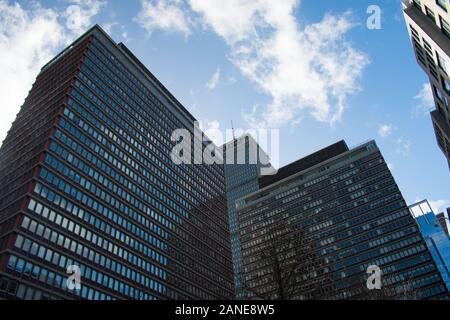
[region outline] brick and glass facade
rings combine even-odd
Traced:
[[[172,131],[183,128],[193,132],[195,119],[132,54],[123,44],[115,44],[100,27],[95,26],[48,64],[42,68],[0,151],[0,299],[232,299],[234,291],[223,165],[177,165],[171,161],[170,153],[174,144],[171,140]],[[72,291],[67,289],[67,268],[72,265],[80,266],[82,290]]]

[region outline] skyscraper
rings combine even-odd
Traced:
[[[413,299],[448,298],[448,291],[419,230],[375,142],[371,141],[349,150],[344,142],[317,152],[314,157],[308,157],[279,170],[280,175],[271,177],[271,182],[256,192],[239,201],[238,211],[245,285],[255,298],[272,299],[367,299],[396,298]],[[381,276],[381,290],[375,290],[367,285],[369,275]]]
[[[449,76],[450,68],[450,3],[446,0],[403,0],[404,12],[404,16],[416,56],[419,65],[425,72],[428,75],[433,93],[436,109],[431,114],[436,137],[439,147],[444,154],[450,167],[450,80]]]
[[[450,208],[447,209],[447,210],[441,213],[437,214],[438,221],[439,221],[442,227],[442,228],[446,235],[450,236],[449,224],[450,220],[449,221]]]
[[[182,128],[193,132],[195,119],[123,44],[116,44],[100,27],[95,26],[42,68],[0,151],[0,298],[20,299],[231,299],[234,292],[223,165],[175,165],[170,156],[174,143],[171,139],[172,131]],[[72,291],[68,284],[78,284],[74,275],[81,275],[81,288]]]
[[[410,210],[416,221],[429,249],[441,275],[444,280],[450,293],[450,239],[444,231],[436,215],[427,201],[423,201],[410,206]]]
[[[224,170],[225,171],[228,211],[230,223],[231,243],[232,256],[233,260],[234,278],[237,299],[243,299],[245,296],[245,289],[242,282],[242,268],[241,245],[239,239],[239,229],[237,211],[237,201],[249,194],[256,192],[259,188],[259,180],[262,176],[261,168],[271,167],[268,161],[268,157],[251,135],[244,135],[236,139],[234,139],[224,146],[224,158],[226,162]]]

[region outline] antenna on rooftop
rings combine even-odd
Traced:
[[[235,133],[234,129],[233,120],[231,120],[231,124],[233,137],[233,140],[236,140]]]

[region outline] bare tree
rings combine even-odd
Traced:
[[[247,261],[241,275],[242,285],[248,299],[267,300],[286,300],[303,299],[314,300],[335,299],[336,290],[333,279],[329,272],[325,258],[318,255],[316,246],[312,235],[308,235],[296,225],[284,222],[273,223],[262,234],[259,239],[263,239],[256,252],[251,252],[251,260]],[[408,275],[407,279],[390,286],[384,285],[378,290],[368,290],[367,285],[367,277],[363,276],[352,285],[348,290],[349,295],[341,297],[345,299],[376,300],[418,300],[422,298],[419,291],[414,285],[413,275]],[[246,249],[242,248],[243,254]]]
[[[252,270],[244,271],[242,276],[243,282],[243,287],[250,299],[273,300],[318,299],[321,297],[321,292],[328,286],[332,286],[332,280],[326,277],[324,268],[326,268],[324,260],[316,255],[314,248],[314,241],[296,226],[288,223],[277,223],[268,228],[265,234],[263,244],[258,251],[253,257],[258,264],[260,270],[264,270],[263,275],[258,275],[258,270]]]

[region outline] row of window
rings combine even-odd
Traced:
[[[74,137],[75,137],[83,143],[89,145],[91,144],[92,147],[99,149],[99,147],[91,140],[63,118],[60,118],[59,125],[70,133]],[[170,210],[158,201],[152,198],[152,208],[157,208],[167,216],[176,221],[181,221],[180,217],[175,213],[171,210]],[[126,157],[123,152],[111,145],[108,140],[102,137],[98,136],[98,138],[105,147],[105,148],[109,148],[115,153],[122,157]],[[113,206],[120,210],[121,203],[114,198],[107,195],[111,199],[104,200],[109,202]],[[142,212],[147,212],[147,213],[151,211],[149,207],[141,205],[139,209]],[[136,212],[128,206],[122,204],[123,208],[128,212]],[[55,133],[56,138],[58,133]]]
[[[207,182],[208,180],[206,176],[202,176],[200,177],[204,179],[199,179],[199,182],[201,182],[202,186],[206,186],[209,187],[209,185],[214,186],[216,185]],[[103,85],[102,86],[101,80],[98,79],[98,83],[96,80],[96,84],[98,84],[98,86],[93,86],[92,89],[93,90],[98,90],[98,88],[96,87],[105,87],[105,91],[107,88],[107,86]],[[222,215],[217,215],[219,218],[224,220]],[[120,97],[118,97],[117,98],[120,102]],[[223,205],[223,209],[225,208]],[[217,231],[221,232],[220,230]],[[87,65],[86,68],[88,68]],[[204,189],[203,192],[204,194]],[[195,167],[194,169],[196,169]],[[219,180],[218,182],[220,182]]]
[[[167,265],[168,261],[166,257],[137,241],[131,241],[130,237],[130,241],[126,243],[129,248],[134,248],[136,251],[141,253],[145,256],[154,260],[163,265]],[[43,198],[59,206],[62,198],[46,187],[41,185],[40,183],[37,183],[34,190],[35,194],[39,195]],[[96,216],[84,211],[79,211],[83,217],[85,222],[88,222],[91,226],[95,226],[100,229],[100,220],[96,220]],[[117,251],[122,257],[128,256],[123,249],[118,247]],[[125,235],[121,234],[120,233],[119,240],[125,243]],[[63,192],[65,183],[63,182]],[[116,230],[115,235],[118,234]],[[71,195],[70,191],[68,194]]]
[[[13,299],[34,300],[57,300],[57,297],[49,294],[38,289],[33,288],[25,285],[24,284],[20,284],[16,281],[5,277],[0,277],[0,293],[6,294],[8,297],[12,297]]]
[[[366,214],[366,219],[372,219],[367,223],[356,228],[352,229],[351,233],[355,235],[340,242],[337,242],[334,236],[333,246],[324,246],[321,251],[324,255],[339,251],[342,255],[343,253],[342,249],[347,248],[354,250],[353,246],[360,244],[362,242],[367,242],[360,248],[361,249],[366,248],[367,249],[382,243],[384,240],[376,237],[382,234],[381,233],[378,228],[394,221],[398,221],[403,218],[402,222],[407,218],[409,218],[409,214],[408,210],[395,211],[391,211],[390,206],[388,206]],[[394,229],[399,224],[389,224],[389,226],[393,226],[386,229],[382,229],[386,231]],[[408,233],[417,231],[416,226],[412,226],[408,229]],[[370,242],[366,241],[371,239],[376,239]],[[406,233],[406,230],[400,231]]]
[[[154,90],[153,85],[144,79],[150,90],[139,82],[134,75],[129,72],[117,59],[108,59],[113,56],[95,39],[94,39],[90,49],[99,58],[95,62],[102,62],[103,70],[115,80],[119,90],[124,89],[129,96],[133,97],[134,101],[129,99],[126,101],[138,111],[129,110],[131,114],[142,114],[145,119],[140,119],[142,123],[153,123],[152,118],[152,112],[147,112],[145,107],[151,107],[153,112],[158,115],[158,119],[161,121],[161,125],[165,127],[167,131],[172,132],[176,129],[184,127],[181,122],[168,110],[173,110],[175,114],[179,114],[173,107],[158,91]],[[212,174],[216,183],[218,192],[225,189],[225,183],[223,179],[222,169],[218,166],[211,166],[206,168],[197,166],[192,169],[194,169],[193,176],[199,175],[203,186],[207,186],[205,182],[209,180],[209,175]],[[185,127],[192,127],[192,123],[188,119],[188,123]],[[103,63],[107,65],[110,69],[103,67]],[[171,96],[163,87],[160,88]],[[161,136],[168,136],[172,135],[166,133]],[[161,104],[160,100],[166,103],[166,105]],[[118,83],[119,77],[123,83]],[[206,169],[207,175],[202,171]],[[126,103],[124,108],[129,108]],[[125,94],[123,98],[129,98]],[[140,89],[143,94],[138,93]],[[136,104],[134,100],[140,103]],[[115,74],[111,73],[112,69]],[[190,170],[193,168],[186,168]],[[148,98],[151,97],[152,101]]]
[[[347,185],[346,181],[350,178],[357,179],[364,180],[371,171],[365,170],[380,163],[379,155],[373,154],[363,158],[363,161],[359,160],[355,160],[349,164],[343,165],[343,160],[336,160],[337,163],[329,166],[328,171],[333,167],[333,171],[325,175],[329,180],[320,177],[324,175],[322,171],[314,170],[311,173],[297,177],[294,181],[290,183],[281,190],[279,189],[274,189],[267,195],[267,199],[261,203],[258,199],[247,208],[240,213],[246,218],[250,218],[252,215],[257,216],[263,211],[267,209],[267,205],[272,205],[275,197],[281,192],[285,193],[285,190],[290,190],[293,188],[303,196],[308,195],[331,185],[336,185],[336,190],[337,190],[344,186],[342,183],[345,181],[345,187]],[[241,223],[244,227],[248,224],[252,224],[252,222],[246,221],[243,218]],[[312,177],[317,176],[319,177],[305,183],[304,180],[308,180],[307,177]],[[274,200],[280,200],[284,197],[280,197]],[[288,195],[289,191],[287,191],[285,197]],[[382,167],[377,170],[382,171]],[[295,196],[293,200],[297,199]],[[361,174],[357,176],[361,172]]]
[[[85,108],[83,108],[79,103],[75,103],[71,97],[68,101],[68,105],[73,109],[84,117],[88,119],[93,116],[87,114],[86,107],[87,108],[102,120],[108,123],[112,122],[111,117],[112,117],[119,122],[121,126],[125,126],[126,122],[121,119],[116,119],[116,117],[119,118],[114,112],[112,112],[108,106],[104,105],[104,103],[98,100],[95,104],[100,106],[102,110],[110,115],[109,117],[103,115],[95,105],[89,101],[74,88],[72,92],[72,96],[78,100]],[[173,180],[168,179],[170,185],[181,194],[188,198],[189,193],[185,189],[180,187],[178,184],[173,182]],[[191,208],[188,202],[181,197],[173,191],[170,195],[178,201],[184,206],[189,209]],[[74,85],[80,88],[84,88],[77,80]],[[177,178],[169,168],[169,174],[175,179]],[[141,137],[136,130],[132,130],[136,132],[131,135],[134,136]],[[123,130],[120,126],[118,129],[121,136]],[[153,165],[159,162],[153,161],[149,164]],[[194,199],[190,197],[190,201],[194,202]],[[115,125],[109,125],[113,127],[118,127]],[[95,100],[95,96],[92,98]],[[150,143],[146,140],[150,145]],[[150,156],[154,157],[153,155]]]
[[[64,270],[68,270],[69,266],[77,265],[80,269],[81,277],[92,282],[125,296],[135,299],[140,299],[146,292],[142,291],[139,289],[129,285],[106,274],[83,264],[75,262],[66,256],[58,253],[52,249],[46,247],[36,242],[19,235],[15,244],[15,246],[18,250],[22,250],[28,254]],[[162,293],[165,292],[165,288],[161,284],[150,281],[149,286],[153,284],[152,290],[155,290]],[[63,279],[63,284],[65,283]]]
[[[75,153],[92,162],[95,163],[97,162],[98,158],[88,151],[75,141],[57,129],[54,136],[59,142],[75,152]],[[177,231],[176,230],[172,222],[167,219],[153,210],[150,213],[146,212],[147,216],[155,220],[167,228],[173,231]],[[109,215],[113,217],[114,221],[125,228],[134,233],[138,228],[119,215],[107,212],[103,214],[107,216]],[[127,215],[127,216],[143,225],[144,227],[148,228],[148,222],[149,220],[142,215],[138,213],[134,212],[126,212],[120,211]],[[63,156],[65,150],[56,145],[52,143],[51,146],[53,151]],[[100,155],[105,155],[102,157],[108,157],[107,153],[102,153],[104,149],[99,149],[95,148],[90,150],[94,151],[97,150]],[[107,211],[107,209],[103,208],[103,211]],[[94,147],[93,143],[90,147]],[[139,233],[136,234],[140,237]]]
[[[114,107],[117,107],[118,103],[121,106],[126,106],[127,104],[134,105],[135,103],[124,96],[125,101],[110,88],[115,85],[110,80],[106,79],[105,73],[100,73],[106,81],[110,82],[109,84],[105,84],[103,80],[98,77],[95,73],[88,68],[89,64],[81,66],[82,73],[79,76],[82,81],[101,97]],[[195,181],[189,178],[191,176],[197,172],[191,172],[190,175],[183,174],[190,180],[187,184],[182,178],[175,180],[182,182],[185,187],[189,190],[195,193],[195,195],[201,202],[205,202],[209,198],[219,195],[219,190],[215,188],[215,185],[208,185],[203,181],[212,179],[203,173],[201,175],[201,179]],[[182,177],[181,168],[173,163],[169,157],[170,152],[168,148],[166,148],[166,154],[160,153],[159,154],[165,161],[168,164],[172,164],[174,170],[178,171],[180,177]],[[160,142],[163,137],[159,132],[153,130],[153,134],[157,135],[159,139],[154,140],[155,144],[162,148],[164,148],[162,143]],[[110,96],[114,97],[117,104],[107,96],[106,93]],[[192,167],[183,166],[182,168],[191,171]],[[141,148],[143,153],[148,153],[146,150]],[[153,118],[147,118],[148,121],[152,122]],[[173,134],[169,132],[167,136],[171,136]],[[139,160],[145,161],[145,157]],[[95,86],[91,81],[95,81]],[[190,190],[191,186],[195,187],[191,190]],[[195,166],[192,170],[196,171]],[[85,94],[89,94],[89,92],[84,92]],[[93,67],[91,63],[90,67]],[[84,74],[88,76],[87,78]],[[169,146],[171,148],[170,143]]]
[[[433,75],[437,82],[441,84],[443,90],[450,96],[450,84],[446,79],[448,76],[446,59],[436,51],[435,52],[431,46],[426,40],[422,38],[423,43],[429,57],[429,62],[428,66],[431,74]],[[425,14],[435,23],[439,26],[441,30],[446,36],[450,38],[450,25],[442,16],[438,14],[439,18],[437,21],[435,12],[425,5],[424,6]],[[447,109],[450,108],[447,97],[442,94],[440,90],[433,85],[433,88],[435,95],[441,104],[438,105],[438,111],[445,117],[441,105],[442,103]],[[438,7],[447,13],[447,8],[446,0],[435,0]],[[413,35],[413,40],[420,43],[420,38],[418,33],[413,26],[410,25],[411,34]],[[441,76],[439,77],[435,69],[434,56],[434,52],[436,55],[439,68],[446,77]],[[419,60],[427,67],[419,47],[417,51]],[[422,5],[420,0],[414,0],[414,4],[422,11]],[[450,124],[450,118],[447,117],[449,122]]]
[[[194,249],[199,250],[210,244],[209,251],[216,250],[224,251],[226,238],[222,236],[223,230],[219,224],[215,224],[207,226],[211,229],[215,229],[215,230],[203,229],[203,232],[208,232],[208,236],[198,233],[198,236],[202,236],[202,241],[196,241]],[[61,117],[60,123],[67,131],[71,132],[71,135],[75,136],[84,143],[91,145],[91,147],[101,154],[103,150],[95,146],[97,145],[81,134],[79,130],[75,128],[62,118]],[[107,195],[105,201],[116,207],[118,209],[128,214],[138,215],[138,213],[109,195]],[[98,205],[97,201],[88,196],[84,195],[76,189],[72,188],[70,193],[74,192],[74,196],[78,201],[86,202],[89,207],[96,206]],[[173,212],[152,198],[152,206],[173,219],[174,217]],[[54,134],[55,138],[60,139],[62,134],[58,129]],[[213,239],[224,244],[224,247],[218,247],[216,242],[212,242]],[[153,211],[147,208],[147,214],[151,215]],[[223,256],[216,257],[222,261],[226,258]],[[216,255],[216,252],[210,252],[209,255]],[[206,257],[202,257],[202,261],[207,260]],[[186,233],[181,236],[187,237]],[[190,238],[192,243],[194,238]],[[60,184],[59,180],[56,184]],[[107,143],[106,139],[104,143]],[[68,185],[66,188],[70,188]],[[190,221],[193,223],[196,221]],[[216,230],[217,232],[212,232]]]
[[[66,205],[66,211],[70,204],[70,208],[72,208],[72,212],[68,212],[76,216],[78,211],[78,218],[81,213],[83,218],[90,223],[90,225],[99,228],[101,224],[96,222],[96,218],[85,211],[72,204],[54,193],[53,191],[49,190],[38,183],[35,188],[35,193],[52,202],[59,207]],[[146,247],[136,241],[127,245],[144,254],[144,256],[154,259],[160,263],[167,266],[168,262],[168,259],[151,250],[146,250]],[[191,265],[189,262],[191,258],[184,255],[178,259],[181,259],[196,269],[202,268],[202,275],[208,275],[215,278],[214,274],[205,268],[199,265]],[[130,260],[131,255],[128,255],[129,262],[140,265],[144,265],[144,259],[137,258],[137,260],[132,259]],[[174,267],[177,273],[184,274],[186,269],[176,265]],[[190,272],[186,276],[192,278],[198,277]],[[214,290],[222,290],[218,287],[214,286]],[[183,282],[178,279],[178,285]],[[147,270],[150,264],[146,264]],[[203,282],[203,286],[206,287],[206,283]],[[89,214],[89,218],[85,217]],[[216,281],[224,281],[220,279]],[[192,290],[197,290],[191,287]]]
[[[177,213],[180,213],[187,218],[188,212],[184,209],[183,209],[172,200],[172,198],[167,196],[155,188],[149,185],[149,191],[156,197],[148,196],[147,194],[141,193],[147,203],[151,203],[155,197],[161,199],[162,203],[174,209],[172,212],[172,216],[169,215],[174,221],[181,225],[183,224],[183,221]],[[90,134],[94,139],[101,140],[101,143],[106,147],[106,140],[100,137],[95,130],[94,130],[83,120],[68,109],[66,108],[64,112],[73,123],[76,123],[78,127],[82,128],[85,132]],[[129,193],[123,190],[122,192],[126,194],[119,195],[128,202],[141,211],[148,211],[147,206],[141,201]],[[97,121],[96,123],[97,127],[104,130],[107,135],[107,129]],[[151,166],[155,176],[162,175],[162,173],[159,173],[154,166]],[[170,190],[168,186],[164,186],[161,182],[161,185],[165,191]],[[150,180],[155,182],[159,179],[155,179],[153,175],[151,175]],[[133,164],[133,159],[131,166],[138,170],[140,166],[134,167]],[[66,122],[61,119],[61,123]],[[93,171],[92,167],[90,171]],[[89,170],[85,169],[90,173]]]
[[[99,198],[103,200],[108,199],[108,193],[102,190],[82,176],[72,170],[67,166],[55,158],[48,154],[47,153],[45,160],[46,164],[67,178],[72,182],[95,195]],[[159,238],[164,238],[164,235],[160,233],[155,233],[160,237],[155,237],[153,233],[151,234],[140,229],[141,228],[137,228],[136,233],[141,233],[148,244],[150,243],[162,250],[166,250],[167,246],[164,241],[159,240]],[[88,174],[85,175],[95,177],[92,170],[89,171],[89,167],[85,166],[84,168],[88,170]],[[105,187],[112,191],[116,185],[110,185]],[[109,181],[105,179],[104,181]]]
[[[109,295],[94,289],[86,285],[82,285],[82,290],[69,290],[67,285],[68,275],[61,275],[44,267],[27,261],[12,254],[9,259],[7,267],[9,271],[15,272],[31,279],[65,292],[69,292],[76,296],[80,296],[85,299],[92,300],[115,300],[115,298]],[[23,299],[30,300],[41,300],[42,296],[42,292],[38,290],[34,295],[30,294],[35,290],[30,290],[28,294],[24,295],[18,292],[19,285],[14,288],[9,287],[8,291],[19,298],[23,295]],[[151,300],[151,295],[147,297]]]
[[[86,229],[82,226],[49,209],[37,202],[31,199],[29,207],[32,212],[39,215],[58,226],[102,249],[144,270],[148,273],[152,274],[166,281],[166,272],[160,268],[143,260],[129,252],[118,247],[111,242]],[[142,274],[138,273],[124,265],[98,253],[88,247],[78,246],[76,241],[70,243],[70,239],[64,239],[65,236],[56,232],[45,226],[25,216],[21,227],[44,239],[74,252],[108,269],[141,284],[149,282]]]
[[[76,168],[78,168],[82,171],[86,172],[84,169],[86,165],[81,159],[69,152],[65,149],[53,141],[51,144],[50,149],[57,155],[59,159],[65,160],[66,162],[71,164]],[[151,221],[141,215],[138,215],[135,220],[140,224],[144,226],[145,230],[151,230],[165,239],[168,239],[168,232]],[[102,168],[107,172],[109,168],[105,163],[97,160],[97,158],[90,153],[88,155],[85,153],[79,153],[77,152],[83,150],[75,145],[72,145],[77,148],[76,154],[80,154],[82,158],[90,163]],[[148,233],[138,227],[132,227],[133,233],[137,233],[140,237],[144,239],[148,242]],[[120,218],[120,221],[116,216],[115,221],[124,227],[129,223],[124,219]],[[100,184],[104,184],[102,180],[98,174],[94,173],[93,179],[100,182]],[[166,225],[167,221],[165,218],[162,217],[156,220],[162,225]],[[117,177],[114,173],[109,175],[113,177]],[[152,220],[154,219],[152,216]]]

